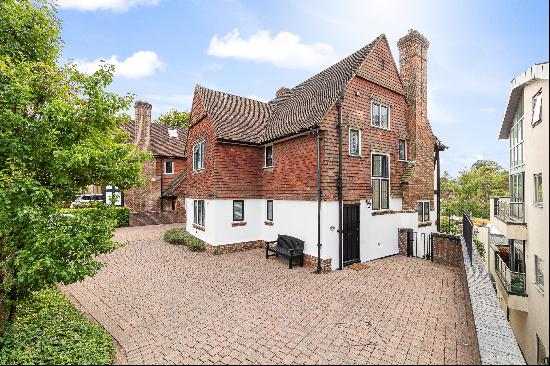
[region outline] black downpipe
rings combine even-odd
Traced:
[[[343,166],[342,133],[342,116],[343,94],[343,90],[341,90],[339,98],[337,102],[338,116],[337,133],[338,131],[338,168],[337,189],[337,193],[339,205],[339,220],[338,224],[339,244],[339,269],[342,270],[343,268],[343,232],[342,228],[343,212],[343,169],[342,164]]]
[[[437,175],[437,231],[441,233],[441,190],[440,169],[440,151],[439,146],[436,146],[435,151],[436,149],[436,153]]]
[[[320,136],[320,132],[321,131],[317,130],[316,140],[317,144],[317,198],[318,202],[317,223],[317,233],[318,241],[317,245],[318,247],[317,266],[316,273],[322,273],[321,262],[321,199],[322,195],[321,186],[321,164],[320,141],[321,137]]]

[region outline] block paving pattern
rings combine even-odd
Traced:
[[[119,352],[115,363],[146,364],[454,364],[472,364],[475,350],[468,337],[468,327],[472,326],[472,319],[466,318],[464,293],[460,274],[456,268],[438,265],[428,261],[397,256],[370,262],[365,269],[358,271],[348,269],[320,275],[312,273],[311,269],[298,267],[290,271],[283,259],[265,259],[263,250],[259,249],[217,256],[191,252],[183,247],[166,244],[162,239],[163,233],[175,224],[118,229],[114,239],[127,245],[99,258],[106,265],[95,277],[62,288],[118,341],[124,352]]]

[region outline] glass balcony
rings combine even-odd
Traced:
[[[508,293],[518,295],[526,295],[526,277],[525,273],[511,271],[506,261],[502,258],[502,254],[499,252],[495,252],[495,271]]]
[[[495,198],[495,216],[504,222],[517,223],[525,223],[525,217],[524,202],[510,202],[509,198]]]

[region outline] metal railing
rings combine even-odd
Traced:
[[[494,265],[495,271],[500,279],[502,283],[508,292],[512,294],[524,295],[526,288],[526,277],[525,273],[511,271],[506,262],[502,258],[499,253],[500,252],[495,252],[495,261]]]
[[[469,215],[465,212],[463,212],[462,225],[462,234],[464,238],[470,262],[471,264],[472,262],[472,256],[473,234],[473,223]]]
[[[495,211],[497,218],[505,222],[524,223],[525,221],[525,211],[523,202],[509,202],[509,198],[500,198],[497,200],[495,200]]]

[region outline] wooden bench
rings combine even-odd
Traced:
[[[304,256],[303,252],[304,248],[304,241],[287,235],[278,235],[278,239],[276,241],[272,241],[266,242],[266,259],[272,256],[278,257],[278,255],[281,255],[289,257],[289,269],[292,269],[294,260],[298,259],[300,264],[303,268]],[[270,252],[275,254],[269,254]]]

